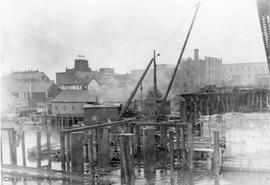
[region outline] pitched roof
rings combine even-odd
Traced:
[[[54,83],[53,81],[49,81],[33,82],[23,82],[12,80],[11,81],[7,81],[4,86],[11,92],[42,92],[46,92],[48,91],[50,87],[54,85]]]
[[[96,97],[95,95],[90,93],[89,91],[85,90],[65,90],[67,91],[62,91],[54,98],[52,102],[74,102],[79,103],[96,102]]]
[[[49,79],[47,75],[43,72],[35,71],[22,71],[18,72],[13,72],[10,76],[15,79],[22,81],[24,80],[41,81],[49,81]]]

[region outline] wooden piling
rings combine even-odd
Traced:
[[[212,164],[211,153],[208,153],[207,160],[207,170],[211,172],[212,170]]]
[[[88,158],[89,162],[90,172],[92,172],[92,167],[94,158],[93,157],[93,153],[94,155],[93,150],[93,146],[92,137],[92,133],[91,130],[88,136],[88,142],[87,140],[88,144]]]
[[[65,133],[62,133],[61,131],[60,136],[60,143],[61,149],[60,147],[61,153],[61,167],[62,171],[65,171]]]
[[[140,126],[137,126],[135,127],[136,131],[136,145],[137,143],[136,147],[137,145],[136,152],[137,160],[138,168],[140,168],[141,160],[141,137]]]
[[[48,163],[48,169],[51,169],[51,133],[47,133],[47,149]]]
[[[176,140],[177,144],[177,161],[179,165],[181,161],[180,152],[180,127],[178,127],[180,126],[176,127],[176,132],[177,142]]]
[[[14,129],[11,131],[11,135],[12,139],[10,140],[12,140],[12,144],[11,149],[12,147],[13,162],[14,165],[17,165],[17,156],[16,141],[16,132]]]
[[[214,133],[214,165],[213,163],[214,167],[214,173],[215,175],[219,175],[220,171],[220,155],[219,140],[219,133],[220,132],[216,131]]]
[[[135,178],[134,161],[133,140],[134,134],[121,134],[119,135],[120,141],[120,153],[121,161],[120,159],[121,169],[121,185],[135,185]]]
[[[148,127],[150,128],[144,128],[143,131],[143,144],[144,162],[144,172],[146,176],[152,176],[156,171],[156,151],[155,134],[155,130],[156,129]]]
[[[37,168],[41,168],[41,132],[37,132],[36,134],[36,138],[37,152]]]
[[[173,131],[170,130],[170,171],[173,172],[174,166],[174,148],[173,135]]]
[[[26,167],[26,163],[25,150],[25,134],[23,130],[21,137],[22,147],[22,158],[23,166]]]
[[[184,129],[182,126],[180,129],[181,144],[180,147],[181,145],[181,156],[184,167],[185,166],[186,160],[186,153],[184,149],[185,147],[184,131]]]
[[[110,145],[109,128],[102,128],[98,129],[98,166],[101,167],[108,167],[110,163]]]
[[[260,112],[262,112],[263,104],[263,96],[261,92],[260,97]]]
[[[162,159],[164,164],[166,164],[167,159],[168,155],[167,157],[167,153],[168,145],[167,147],[168,140],[168,136],[167,134],[168,128],[169,127],[165,126],[163,128],[163,137],[162,152]]]
[[[70,173],[70,133],[67,133],[66,136],[66,144],[67,142],[66,147],[66,154],[67,168],[67,172]]]
[[[60,128],[60,130],[64,130],[64,117],[65,116],[61,115]]]
[[[192,171],[194,166],[193,163],[194,163],[193,158],[194,158],[193,143],[193,134],[192,123],[189,123],[188,126],[187,131],[188,137],[187,141],[188,139],[188,161],[190,170]]]
[[[83,144],[83,132],[75,132],[71,133],[71,171],[75,173],[81,173],[81,175],[84,171],[84,167]]]

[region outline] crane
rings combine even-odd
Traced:
[[[265,50],[268,65],[269,73],[270,71],[270,0],[257,0],[257,5],[259,18],[261,29],[263,39]]]

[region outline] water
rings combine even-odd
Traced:
[[[168,170],[156,170],[156,174],[151,177],[145,177],[143,171],[136,169],[136,185],[143,185],[147,184],[152,185],[270,185],[270,173],[262,173],[240,172],[234,172],[232,171],[224,172],[218,177],[216,177],[212,174],[203,169],[197,169],[193,172],[186,171],[182,170],[175,170],[173,173]],[[46,133],[47,131],[51,132],[51,143],[59,143],[59,133],[54,129],[49,126],[41,126],[25,125],[20,130],[25,130],[25,138],[26,150],[35,146],[36,146],[36,132],[40,130],[42,134],[41,143],[44,144],[46,143]],[[52,180],[48,181],[36,181],[29,179],[25,182],[21,180],[18,180],[17,185],[23,184],[32,185],[43,184],[41,185],[58,184],[56,185],[68,184],[67,182],[63,182],[57,178],[63,178],[58,173],[53,176],[49,176],[56,178]],[[100,184],[113,184],[120,185],[120,171],[119,169],[110,173],[110,175],[99,176]],[[5,164],[10,164],[9,153],[8,136],[6,132],[2,132],[3,156],[3,160]],[[11,184],[15,184],[10,179],[18,177],[29,177],[29,174],[23,173],[2,173],[2,184],[7,185]],[[17,146],[17,155],[18,165],[22,167],[22,155],[21,142],[18,148]],[[31,160],[26,156],[26,165],[30,167],[36,167],[37,165],[36,161]],[[60,162],[52,162],[52,169],[60,170],[61,168]],[[70,184],[96,184],[94,183],[90,183],[89,179],[83,181],[86,183],[78,182],[73,182]],[[2,126],[7,127],[15,126],[12,124],[8,123],[9,125],[6,123],[2,124]],[[41,165],[46,165],[48,160],[43,160]]]
[[[19,136],[24,130],[25,134],[25,142],[26,162],[26,166],[29,167],[37,167],[37,162],[34,160],[28,157],[28,153],[27,150],[31,148],[36,146],[36,132],[40,131],[41,133],[41,145],[46,144],[47,142],[47,135],[46,137],[47,132],[51,132],[51,143],[59,143],[59,133],[48,125],[25,125],[19,126],[9,122],[9,123],[5,122],[3,124],[2,122],[2,127],[7,128],[7,127],[11,128],[15,128],[16,131]],[[6,131],[2,131],[2,137],[3,159],[3,163],[6,164],[10,164],[9,144],[8,141],[8,132]],[[21,166],[23,165],[22,158],[22,150],[21,139],[19,145],[17,148],[17,163],[20,167]],[[52,169],[60,170],[61,166],[59,162],[52,162]],[[42,160],[42,164],[40,165],[46,165],[48,164],[48,160]]]

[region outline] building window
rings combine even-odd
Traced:
[[[66,106],[64,104],[63,109],[64,110],[66,110]]]
[[[55,106],[55,110],[58,110],[58,106]]]
[[[72,106],[72,110],[75,110],[75,106],[73,104]]]

